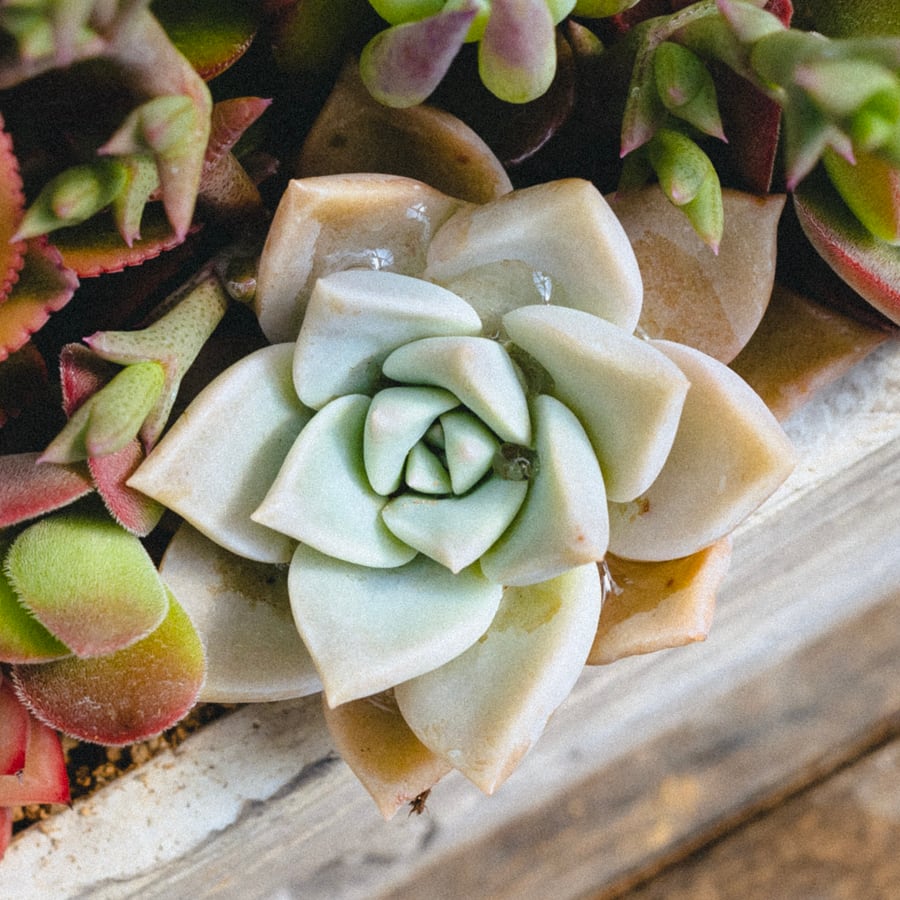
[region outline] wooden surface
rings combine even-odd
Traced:
[[[788,485],[736,533],[734,558],[708,642],[585,671],[571,698],[554,716],[540,743],[494,797],[486,798],[459,776],[438,784],[421,816],[399,815],[386,824],[330,745],[317,698],[241,709],[197,734],[182,747],[15,841],[0,869],[0,897],[181,898],[585,898],[710,897],[891,898],[900,879],[900,492],[900,344],[891,341],[788,423],[802,450],[802,463]]]

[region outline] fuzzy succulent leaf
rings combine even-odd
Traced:
[[[20,602],[5,572],[0,568],[0,661],[7,663],[39,663],[68,656],[72,653],[69,648],[50,633]],[[0,551],[5,555],[10,542],[1,542]],[[4,715],[0,713],[0,732],[4,729]],[[3,751],[5,740],[0,734],[0,755]],[[9,773],[3,771],[0,763],[0,775]]]
[[[78,279],[75,273],[65,265],[57,249],[40,237],[27,242],[25,265],[10,295],[0,306],[0,362],[27,342],[31,335],[43,326],[51,314],[66,305],[72,297],[78,285]]]
[[[40,520],[20,533],[8,551],[5,566],[11,583],[22,604],[55,636],[80,657],[91,657],[114,652],[144,638],[164,619],[168,605],[167,595],[154,565],[138,539],[114,523],[97,517],[66,513]]]
[[[29,730],[29,718],[27,710],[21,705],[16,697],[11,684],[0,675],[0,778],[19,773],[25,766],[27,741]]]
[[[90,479],[81,467],[38,462],[40,453],[25,453],[0,455],[0,528],[8,527],[48,513],[72,503],[94,490]]]
[[[160,625],[143,639],[121,650],[89,659],[69,658],[39,665],[19,665],[12,669],[17,690],[30,710],[41,720],[78,739],[109,745],[123,745],[148,738],[175,724],[191,709],[202,686],[205,672],[205,658],[201,642],[190,620],[170,593],[166,592],[168,612]]]

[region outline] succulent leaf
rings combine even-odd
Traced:
[[[10,295],[0,306],[0,362],[4,361],[9,354],[21,348],[34,332],[38,331],[46,322],[50,315],[65,306],[73,296],[78,283],[75,273],[65,265],[57,250],[42,238],[37,238],[28,242],[25,257],[25,265]]]
[[[27,741],[29,733],[29,718],[27,710],[19,703],[11,684],[0,676],[0,778],[19,773],[25,766]]]
[[[244,559],[226,551],[184,522],[178,529],[167,547],[160,566],[160,574],[193,622],[207,653],[207,676],[198,700],[225,703],[272,701],[304,696],[321,690],[321,684],[309,654],[294,625],[287,588],[287,569]]]
[[[423,745],[459,770],[485,792],[490,794],[506,779],[541,732],[550,714],[572,690],[587,657],[599,617],[602,589],[596,564],[578,567],[553,580],[519,588],[506,588],[496,617],[480,640],[444,665],[396,686],[395,695],[404,718]]]
[[[333,706],[375,693],[429,670],[454,657],[476,642],[489,626],[500,602],[502,587],[485,580],[475,568],[455,575],[439,564],[421,555],[397,569],[372,569],[333,559],[300,543],[292,561],[289,576],[289,589],[295,622],[317,666],[329,704]],[[352,630],[344,626],[350,621],[357,623]]]
[[[184,716],[195,703],[203,682],[205,667],[203,648],[190,620],[170,594],[167,598],[168,612],[161,624],[142,640],[116,652],[89,659],[70,658],[41,664],[13,667],[13,675],[17,690],[33,713],[42,721],[78,739],[108,745],[124,745],[149,738],[172,726]]]
[[[6,131],[2,116],[0,116],[0,304],[7,297],[24,263],[25,243],[20,239],[16,239],[15,235],[19,228],[25,202],[18,162],[13,150],[12,140]]]
[[[93,487],[89,478],[81,467],[39,462],[40,453],[35,452],[0,455],[0,528],[5,528],[65,507],[91,492]]]
[[[65,513],[40,520],[19,534],[8,551],[5,566],[12,587],[27,610],[56,637],[81,658],[111,653],[140,640],[157,627],[165,616],[168,602],[164,587],[152,562],[138,540],[116,524],[100,518]]]

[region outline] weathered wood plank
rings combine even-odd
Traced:
[[[900,884],[900,739],[896,739],[814,788],[793,799],[729,837],[622,898],[626,900],[743,900],[747,897],[814,897],[818,900],[887,900],[897,895]]]

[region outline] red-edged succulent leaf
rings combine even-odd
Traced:
[[[206,150],[205,165],[209,166],[225,154],[231,151],[244,132],[260,117],[271,104],[272,100],[256,97],[239,97],[218,102],[214,105],[210,125],[210,138]]]
[[[0,859],[1,861],[11,840],[12,832],[12,809],[8,807],[0,807]]]
[[[4,361],[9,354],[19,349],[27,342],[31,335],[43,326],[51,314],[66,305],[73,295],[78,285],[78,280],[74,272],[66,266],[56,249],[41,238],[27,242],[25,265],[20,274],[19,279],[6,301],[0,305],[0,362]]]
[[[40,454],[36,452],[0,455],[0,529],[20,523],[64,507],[93,491],[93,486],[87,472],[80,466],[38,462]]]
[[[18,774],[0,775],[0,807],[44,803],[67,803],[70,798],[69,784],[64,756],[58,735],[52,728],[29,716],[29,731],[24,769]]]
[[[69,659],[32,666],[17,666],[12,670],[17,690],[34,714],[52,726],[78,739],[109,745],[123,745],[150,737],[173,725],[187,713],[195,702],[205,676],[205,662],[202,645],[187,615],[170,594],[168,615],[162,624],[146,638],[116,653],[88,660]]]
[[[174,44],[204,79],[209,80],[228,68],[242,56],[254,39],[259,23],[258,4],[237,0],[192,0],[188,3],[178,0],[157,0],[153,4],[153,13],[161,23]]]
[[[817,252],[842,279],[877,310],[900,325],[900,248],[880,240],[867,231],[844,204],[830,185],[820,178],[809,178],[800,185],[794,196],[794,207],[804,233]]]
[[[157,204],[151,204],[145,209],[141,224],[141,237],[127,245],[112,221],[104,216],[97,216],[80,225],[54,232],[53,240],[67,266],[82,277],[90,277],[112,272],[118,272],[129,266],[139,265],[180,244],[181,240],[173,231],[162,210]]]
[[[23,213],[25,199],[17,160],[14,154],[11,139],[4,129],[4,121],[0,115],[0,302],[7,297],[24,263],[25,242],[21,240],[13,241],[13,237],[16,232]]]
[[[21,604],[6,575],[4,570],[0,567],[0,661],[7,663],[38,663],[61,658],[70,655],[69,649],[50,634]],[[8,547],[8,542],[0,542],[0,554],[4,555]],[[0,733],[2,729],[4,713],[0,709]]]
[[[27,744],[29,733],[29,715],[16,696],[11,684],[8,680],[4,680],[0,673],[0,777],[17,774],[25,767]]]
[[[7,574],[21,602],[48,630],[80,657],[92,657],[114,652],[141,640],[156,628],[165,617],[168,604],[167,592],[149,556],[138,539],[113,522],[85,515],[61,514],[41,520],[25,529],[13,542],[6,559]]]
[[[88,460],[88,465],[98,491],[108,511],[119,524],[130,532],[139,536],[146,536],[156,526],[164,510],[162,505],[140,492],[128,487],[126,483],[145,457],[141,442],[135,439],[120,451],[101,457],[93,457]]]

